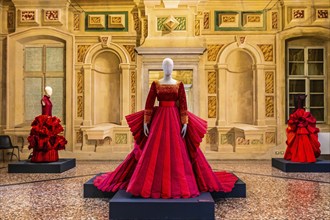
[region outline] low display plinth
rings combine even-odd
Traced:
[[[217,201],[223,198],[246,198],[246,184],[240,179],[238,179],[234,186],[234,187],[231,192],[211,192],[211,194],[214,200]]]
[[[35,163],[31,162],[28,160],[11,163],[8,164],[8,173],[61,173],[66,171],[76,166],[76,159],[71,158],[69,159],[59,159],[59,160],[55,162],[43,163]]]
[[[156,220],[163,219],[205,219],[209,220],[214,219],[214,201],[210,193],[203,193],[199,196],[194,198],[182,199],[158,199],[135,197],[123,190],[119,190],[109,202],[110,211],[109,209],[109,219],[115,220],[130,219],[152,219]]]
[[[102,174],[99,174],[90,179],[85,183],[84,182],[83,188],[83,192],[84,198],[112,198],[114,196],[115,192],[104,192],[96,188],[93,183],[95,178]]]
[[[272,166],[284,172],[330,172],[330,160],[317,160],[316,162],[312,163],[308,163],[294,162],[286,160],[282,158],[272,158]]]

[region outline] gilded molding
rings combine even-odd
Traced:
[[[207,50],[208,52],[207,57],[208,61],[216,61],[217,56],[220,50],[223,46],[222,44],[209,44],[211,45],[207,45]]]
[[[85,56],[90,46],[91,45],[78,45],[77,48],[77,62],[83,62],[85,58]]]
[[[200,20],[195,20],[195,36],[200,36]]]
[[[73,15],[74,25],[74,31],[79,31],[80,29],[80,14],[76,13]]]
[[[205,29],[209,29],[210,27],[210,13],[208,12],[204,12],[203,23],[203,28]]]
[[[131,61],[135,61],[135,52],[134,48],[135,50],[135,45],[123,45],[128,52],[130,56],[131,60]]]
[[[266,132],[265,134],[266,144],[275,144],[275,132]]]
[[[216,100],[216,96],[209,96],[208,99],[208,118],[216,118],[216,107],[217,103]]]
[[[83,102],[83,97],[81,96],[77,96],[77,117],[82,118],[83,116],[84,111]]]
[[[278,29],[278,12],[272,12],[272,29]]]
[[[258,24],[261,20],[261,19],[260,15],[249,15],[251,16],[247,16],[247,21],[250,22],[258,22]]]
[[[273,45],[271,44],[258,44],[258,45],[262,52],[264,56],[264,60],[267,61],[273,61]]]
[[[216,94],[216,84],[217,86],[216,80],[217,82],[216,72],[214,71],[209,71],[208,74],[208,93],[211,94]]]
[[[268,93],[274,93],[274,73],[270,71],[267,71],[265,74],[265,92]]]
[[[118,133],[116,134],[115,135],[115,144],[127,144],[127,134]]]
[[[266,113],[265,112],[266,116],[267,117],[274,117],[274,97],[272,96],[266,96],[265,99],[265,103],[266,107],[265,105]]]

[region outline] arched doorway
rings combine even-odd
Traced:
[[[93,83],[94,87],[93,91],[94,109],[94,124],[111,123],[120,124],[120,72],[119,67],[120,61],[117,55],[110,51],[105,51],[98,54],[95,58],[93,64]]]
[[[254,93],[253,88],[254,80],[252,67],[253,65],[253,60],[251,56],[245,51],[241,49],[236,49],[228,55],[227,60],[227,119],[229,124],[253,124],[253,95]]]

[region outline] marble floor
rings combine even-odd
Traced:
[[[215,219],[251,220],[258,219],[306,219],[330,220],[330,173],[286,173],[271,167],[271,160],[222,160],[220,161],[209,161],[214,171],[226,170],[232,172],[245,182],[247,187],[247,198],[224,199],[217,202],[215,208]],[[22,220],[39,219],[95,219],[100,220],[109,218],[109,207],[107,199],[83,199],[83,184],[98,173],[113,170],[121,161],[77,161],[77,167],[60,174],[20,174],[8,173],[8,163],[0,163],[0,219],[18,219]]]

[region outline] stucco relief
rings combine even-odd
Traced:
[[[195,36],[199,36],[200,34],[200,20],[195,20]]]
[[[278,29],[278,12],[272,12],[272,24],[271,22],[272,26],[272,29]]]
[[[137,72],[133,71],[131,73],[131,79],[130,77],[131,81],[131,86],[130,84],[131,88],[131,93],[135,94],[136,92],[136,73]]]
[[[85,56],[87,52],[90,47],[90,45],[78,45],[77,48],[77,62],[83,62],[85,58]]]
[[[216,76],[216,72],[214,71],[209,71],[208,74],[208,93],[211,94],[216,94],[216,88],[217,90],[216,84],[216,80],[217,80]]]
[[[134,113],[136,110],[136,100],[135,95],[131,95],[131,113]]]
[[[268,93],[274,93],[274,73],[269,71],[265,73],[265,92]]]
[[[80,72],[77,72],[77,93],[78,93],[82,94],[83,92],[83,76],[82,72],[78,71]]]
[[[79,31],[80,29],[80,14],[76,13],[73,15],[73,19],[74,23],[73,26],[74,24],[74,29],[75,31]]]
[[[139,16],[137,12],[133,13],[134,26],[134,30],[137,32],[141,31],[140,30],[140,23]]]
[[[216,118],[216,107],[217,103],[216,100],[216,96],[209,96],[208,99],[208,118]]]
[[[273,61],[273,45],[271,44],[258,44],[258,45],[262,52],[264,56],[264,60],[267,61]]]
[[[300,19],[304,18],[305,14],[305,10],[301,9],[293,9],[292,11],[292,15],[293,19]]]
[[[77,117],[78,117],[82,118],[83,116],[83,108],[84,110],[83,103],[83,98],[82,96],[78,96],[77,99]]]
[[[324,9],[321,9],[317,10],[317,18],[320,19],[325,19],[329,18],[328,13],[329,15],[329,10]]]
[[[274,117],[274,97],[272,96],[267,96],[265,97],[266,113],[266,117]]]
[[[128,52],[130,56],[131,60],[131,61],[135,61],[135,52],[134,48],[135,50],[135,45],[123,45]]]
[[[14,11],[8,11],[7,18],[7,27],[8,29],[12,29],[15,28]]]
[[[76,131],[76,142],[77,144],[82,143],[83,139],[83,133],[80,131]]]
[[[126,144],[128,143],[127,138],[127,134],[124,134],[119,133],[115,134],[115,144]]]
[[[275,144],[275,140],[276,136],[275,138],[275,133],[273,132],[266,132],[265,134],[266,144]]]
[[[208,12],[204,12],[203,23],[203,28],[205,29],[209,29],[210,27],[210,13]]]
[[[217,56],[220,50],[223,46],[222,44],[209,44],[211,45],[207,45],[207,57],[208,61],[216,61]]]

